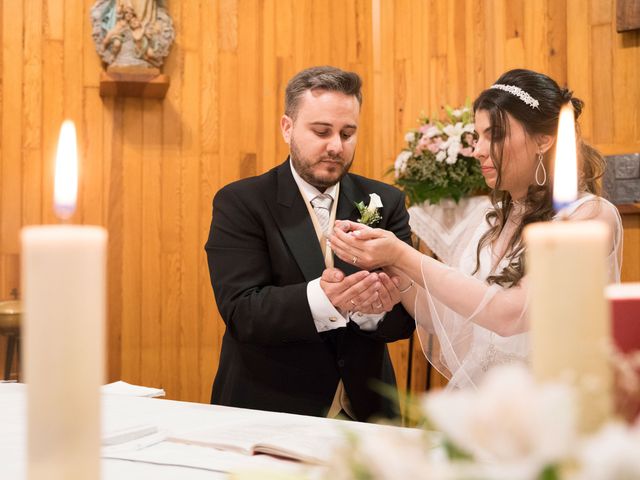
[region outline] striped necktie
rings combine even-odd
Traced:
[[[312,199],[311,202],[317,217],[319,224],[324,235],[326,235],[328,231],[331,212],[331,208],[333,200],[331,196],[327,194],[320,194]]]

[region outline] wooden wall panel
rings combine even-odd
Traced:
[[[359,72],[365,81],[360,140],[354,171],[391,182],[386,173],[420,113],[438,114],[444,104],[459,104],[474,97],[508,68],[525,67],[540,70],[567,84],[587,103],[581,122],[584,136],[607,154],[640,151],[640,32],[615,33],[614,0],[326,0],[168,0],[168,5],[177,29],[177,40],[163,70],[171,77],[171,87],[165,100],[101,99],[98,94],[100,63],[92,44],[89,10],[95,0],[0,0],[0,299],[19,289],[19,230],[23,225],[56,222],[52,212],[53,162],[59,127],[65,117],[73,118],[78,126],[81,160],[79,207],[73,223],[100,224],[109,228],[108,377],[165,388],[169,398],[207,402],[220,348],[223,326],[214,303],[203,246],[207,237],[214,193],[226,183],[267,170],[284,160],[288,149],[280,137],[279,124],[286,82],[297,70],[315,64],[333,64]],[[426,369],[417,346],[405,341],[391,346],[400,384],[419,391],[426,384]],[[635,216],[626,216],[624,280],[640,280],[640,227]],[[411,358],[412,374],[405,369]]]

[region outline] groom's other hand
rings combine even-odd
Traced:
[[[371,273],[367,271],[359,271],[346,277],[341,270],[333,268],[329,268],[324,270],[321,278],[320,285],[322,289],[334,306],[344,312],[357,310],[356,306],[367,298],[371,298],[382,286],[377,273]]]
[[[364,314],[380,314],[390,312],[396,304],[401,301],[401,296],[396,282],[393,277],[389,277],[385,272],[379,272],[378,276],[380,287],[373,295],[365,299],[351,309]]]

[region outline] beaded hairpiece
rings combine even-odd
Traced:
[[[513,85],[497,84],[493,84],[490,88],[503,90],[516,96],[526,104],[533,108],[538,108],[539,104],[539,101],[535,99],[528,93],[519,87]]]

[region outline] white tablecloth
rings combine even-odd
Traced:
[[[320,418],[157,399],[112,395],[103,395],[103,430],[116,429],[129,425],[152,425],[158,427],[158,434],[138,439],[138,446],[150,443],[144,448],[123,450],[117,446],[102,450],[102,478],[118,480],[137,479],[174,479],[187,480],[227,478],[230,471],[248,472],[247,478],[259,478],[262,474],[253,472],[276,470],[291,472],[303,468],[312,474],[322,473],[322,467],[310,467],[264,455],[249,456],[233,452],[172,442],[162,439],[183,435],[189,432],[240,425],[252,421],[257,425],[295,425],[299,427],[308,427],[310,432],[334,429],[342,434],[343,429],[356,429],[367,436],[391,430],[416,438],[417,430]],[[26,386],[22,384],[0,384],[0,479],[5,480],[26,478]]]

